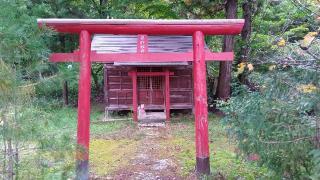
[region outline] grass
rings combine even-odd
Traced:
[[[64,179],[73,178],[75,170],[74,151],[76,145],[77,123],[77,109],[73,107],[66,107],[59,105],[53,105],[41,104],[41,105],[30,107],[25,107],[30,109],[30,112],[35,112],[32,114],[34,121],[30,124],[36,128],[32,139],[25,140],[20,142],[20,146],[23,146],[20,151],[19,173],[18,176],[19,179]],[[93,106],[91,112],[91,137],[97,136],[114,132],[126,126],[128,122],[120,122],[98,123],[102,118],[104,112],[100,110],[98,106]],[[93,148],[96,141],[93,139]]]
[[[32,177],[50,179],[65,179],[74,177],[74,151],[76,140],[77,118],[77,109],[70,107],[49,108],[45,107],[44,110],[46,119],[43,124],[39,124],[43,130],[41,137],[29,143],[39,147],[39,149],[31,150],[26,157],[22,157],[20,165],[21,169],[19,176],[23,179],[28,179]],[[128,162],[128,156],[134,154],[140,139],[138,134],[133,138],[122,138],[115,140],[103,139],[104,135],[112,134],[132,125],[129,121],[103,122],[99,122],[103,117],[103,112],[98,107],[94,106],[91,113],[91,129],[90,156],[91,169],[93,173],[102,176],[110,173],[116,170],[116,167],[124,167]],[[214,176],[218,174],[227,179],[255,179],[261,177],[268,172],[267,170],[258,166],[254,162],[249,162],[235,153],[236,147],[235,143],[227,137],[226,132],[220,121],[216,116],[210,115],[209,122],[210,154],[210,159],[211,171]],[[179,172],[182,176],[186,177],[194,172],[195,162],[194,127],[194,123],[189,116],[178,116],[172,119],[170,137],[159,142],[163,147],[168,147],[173,150],[165,152],[177,160],[181,168]]]
[[[223,177],[227,179],[237,179],[241,178],[248,179],[256,179],[262,177],[267,173],[267,168],[259,167],[255,162],[250,162],[239,156],[235,153],[236,149],[236,145],[233,141],[228,139],[226,132],[224,128],[221,124],[219,118],[213,115],[209,115],[209,129],[210,151],[210,166],[213,176]],[[193,120],[184,117],[180,120],[173,123],[176,127],[173,133],[173,140],[166,142],[168,146],[169,145],[173,147],[181,147],[182,150],[178,152],[175,156],[180,162],[181,167],[182,171],[181,172],[183,176],[187,176],[189,173],[194,171],[195,163],[194,154],[195,156],[194,133],[194,125]]]
[[[69,133],[71,135],[76,135],[77,127],[77,109],[72,107],[60,107],[62,108],[51,109],[47,109],[47,112],[50,117],[51,123],[48,130],[49,131],[53,133],[57,133],[62,131],[65,132]],[[112,122],[103,122],[101,121],[104,115],[104,113],[98,106],[94,105],[91,110],[91,114],[90,119],[91,120],[90,127],[90,131],[91,135],[101,135],[107,133],[111,133],[118,130],[122,128],[128,124],[128,121]]]

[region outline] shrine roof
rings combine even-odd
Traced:
[[[100,53],[137,53],[138,35],[119,35],[101,34],[97,34],[93,36],[91,47],[91,50]],[[171,36],[161,35],[159,36],[148,36],[148,42],[146,45],[147,51],[151,53],[161,53],[182,52],[192,52],[193,45],[192,42],[192,36]],[[207,46],[204,48],[208,49]]]
[[[40,27],[44,26],[44,25],[54,29],[59,32],[72,33],[78,33],[83,30],[86,30],[93,34],[97,33],[106,34],[132,34],[175,35],[192,35],[196,31],[201,31],[205,34],[210,35],[235,35],[240,33],[244,23],[244,19],[201,19],[193,20],[189,19],[169,20],[140,19],[64,19],[51,18],[47,19],[38,19],[37,22]]]

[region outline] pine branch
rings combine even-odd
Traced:
[[[285,141],[259,141],[266,144],[283,144],[292,143],[296,143],[300,141],[313,139],[315,137],[309,136],[307,137],[303,137],[291,140]]]

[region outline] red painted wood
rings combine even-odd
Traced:
[[[166,76],[167,73],[165,72],[136,72],[130,71],[132,72],[129,72],[130,77],[132,74],[132,73],[136,73],[137,76]],[[174,75],[174,74],[173,72],[169,72],[169,75]]]
[[[168,68],[166,68],[165,71],[166,75],[165,76],[165,100],[166,116],[166,121],[170,121],[170,78],[169,80],[170,76],[171,73],[170,73]]]
[[[171,21],[174,23],[142,23],[138,21],[129,24],[109,23],[101,23],[92,21],[90,22],[80,22],[75,20],[70,22],[63,21],[63,19],[60,21],[55,21],[55,22],[44,19],[40,21],[38,19],[38,24],[40,27],[44,25],[48,27],[52,28],[59,32],[70,33],[78,33],[82,30],[86,30],[93,34],[95,33],[106,34],[137,34],[160,35],[191,35],[197,31],[201,31],[207,35],[235,35],[240,33],[242,29],[244,22],[242,19],[232,20],[209,21],[205,23],[188,21],[180,21],[181,23],[177,21]]]
[[[98,54],[94,52],[91,52],[91,61],[97,63],[102,63],[125,62],[176,62],[189,61],[193,61],[193,52],[183,53],[114,53],[102,54]],[[73,53],[52,53],[48,59],[52,62],[79,62],[79,57],[78,59],[79,53],[75,52]],[[232,61],[234,57],[234,52],[224,52],[214,53],[207,51],[205,53],[205,61]]]
[[[166,62],[189,61],[193,62],[194,103],[195,113],[196,154],[197,164],[197,172],[209,172],[208,119],[206,85],[206,68],[205,61],[210,60],[233,61],[233,52],[221,53],[216,53],[206,52],[204,48],[204,35],[236,35],[240,33],[244,24],[244,20],[189,20],[191,21],[183,20],[149,20],[79,20],[47,20],[43,19],[38,21],[39,27],[46,26],[59,32],[72,33],[80,33],[80,51],[73,53],[55,53],[50,56],[50,61],[55,62],[80,62],[79,92],[78,109],[78,123],[77,142],[82,149],[79,148],[77,152],[77,159],[81,164],[77,167],[77,179],[88,179],[88,160],[90,120],[90,84],[91,62],[104,63],[111,62]],[[113,34],[135,34],[158,35],[193,35],[193,52],[185,53],[140,53],[128,53],[98,54],[90,51],[90,33]],[[133,108],[134,120],[137,121],[137,74],[136,71],[132,73],[133,91]],[[78,168],[84,172],[84,177],[78,177]],[[169,101],[166,100],[166,109]],[[170,76],[167,73],[166,79]]]
[[[137,40],[137,53],[147,53],[148,51],[148,36],[146,35],[140,35],[142,34],[138,35]]]
[[[166,76],[167,74],[167,72],[137,72],[137,76]],[[169,72],[169,75],[174,75],[174,73],[173,72]]]
[[[51,24],[49,23],[58,24],[76,24],[80,25],[85,24],[98,24],[105,25],[103,24],[123,25],[176,25],[198,25],[215,24],[217,25],[222,24],[226,24],[244,22],[244,20],[242,19],[82,19],[60,18],[43,18],[45,19],[39,18],[41,19],[37,19],[38,24]]]
[[[90,49],[91,43],[91,38],[89,32],[84,30],[80,32],[80,50],[79,54],[80,54],[79,58],[80,64],[79,86],[78,99],[78,117],[77,138],[77,142],[78,146],[77,153],[77,158],[78,164],[80,169],[77,169],[77,173],[80,172],[76,175],[82,176],[83,174],[87,175],[88,173],[87,165],[83,166],[83,164],[88,164],[89,152],[88,154],[89,149],[90,129],[90,104],[91,82],[91,64],[90,57],[91,47]]]
[[[133,95],[132,99],[133,115],[133,119],[136,123],[138,120],[138,96],[137,92],[138,94],[137,81],[137,73],[136,68],[135,70],[130,72],[130,74],[132,78],[132,82],[133,88],[132,86]]]
[[[194,58],[193,67],[193,72],[194,94],[194,102],[195,122],[196,154],[197,158],[205,159],[209,157],[208,131],[208,117],[207,102],[206,69],[205,59],[204,44],[204,35],[201,31],[194,32],[193,39]]]

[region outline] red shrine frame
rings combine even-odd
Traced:
[[[50,57],[51,62],[80,62],[79,90],[78,107],[77,153],[76,157],[77,161],[77,179],[89,179],[88,167],[90,130],[90,98],[91,76],[91,63],[124,62],[180,62],[191,61],[193,65],[193,74],[195,130],[196,158],[196,172],[203,174],[210,174],[209,155],[208,122],[206,75],[206,61],[233,61],[233,52],[225,52],[215,53],[205,50],[204,35],[236,35],[240,33],[245,20],[239,19],[193,20],[155,20],[133,19],[38,19],[38,23],[39,27],[46,26],[62,33],[76,33],[80,35],[79,41],[79,50],[72,53],[53,53]],[[101,54],[91,51],[91,34],[129,34],[138,35],[137,53],[105,53]],[[193,52],[181,53],[152,53],[148,52],[148,41],[146,35],[193,35]],[[167,95],[169,94],[169,79],[170,73],[167,69],[165,72],[144,73],[133,71],[130,73],[133,83],[133,90],[137,92],[137,76],[142,75],[152,76],[157,75],[165,76],[165,89]],[[134,119],[137,120],[137,93],[133,93]],[[170,112],[170,100],[166,95],[166,115],[168,121]]]
[[[173,72],[169,72],[168,68],[167,70],[166,68],[165,72],[137,72],[136,70],[134,71],[129,72],[129,76],[131,76],[133,84],[133,117],[134,121],[138,122],[138,113],[137,115],[138,107],[138,98],[137,77],[140,76],[165,76],[165,105],[166,121],[169,121],[170,119],[170,86],[169,79],[170,75],[173,75]]]

